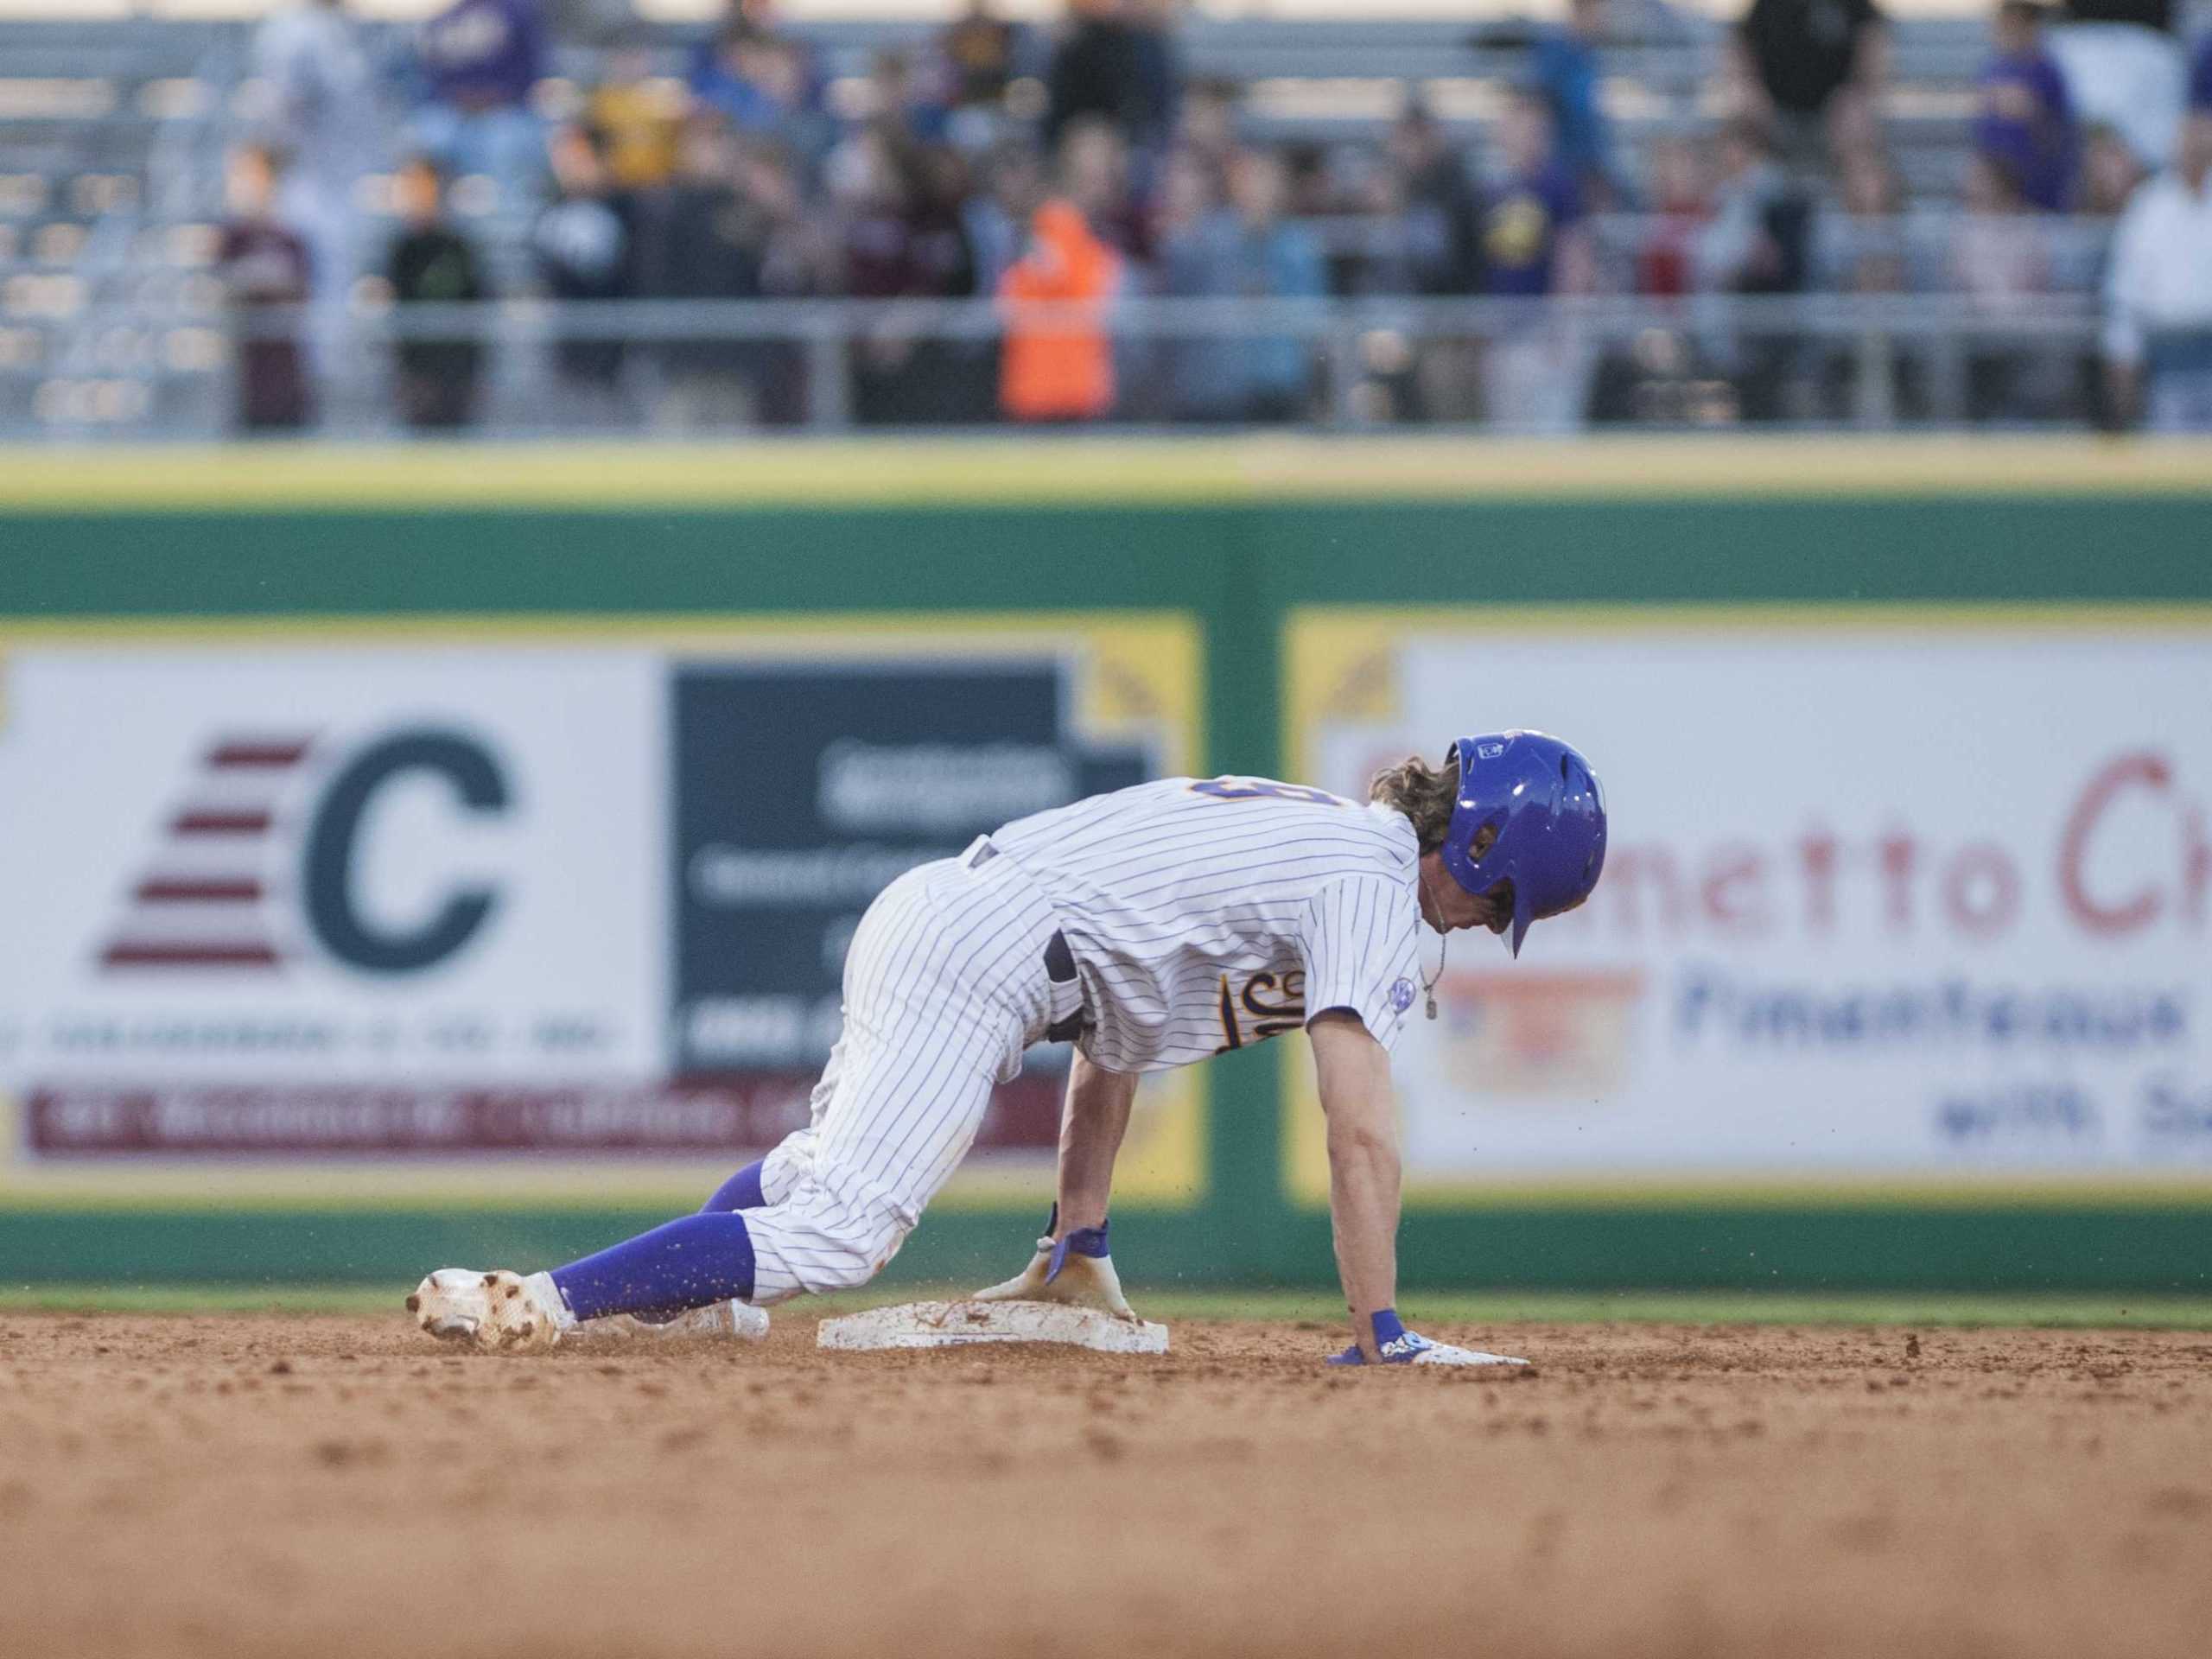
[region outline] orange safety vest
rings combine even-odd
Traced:
[[[1005,414],[1015,420],[1090,419],[1110,413],[1116,395],[1111,341],[1105,323],[1105,306],[1119,281],[1120,260],[1113,250],[1092,233],[1078,211],[1069,202],[1055,200],[1040,207],[1033,221],[1031,248],[1007,272],[999,289],[1006,315],[1000,399]],[[1023,302],[1084,306],[1079,321],[1045,319],[1027,309]]]

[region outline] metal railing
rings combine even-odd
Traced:
[[[1117,389],[1101,422],[1154,425],[1239,418],[1234,394],[1193,407],[1193,382],[1249,375],[1268,391],[1267,417],[1349,430],[1423,421],[1475,421],[1503,429],[1578,427],[1592,418],[1591,390],[1599,374],[1679,391],[1678,413],[1651,399],[1641,423],[1696,426],[1758,418],[1872,429],[1993,417],[1974,388],[1988,365],[2040,365],[2054,386],[2094,349],[2100,315],[2088,296],[2050,296],[2013,306],[1943,295],[1440,300],[1147,299],[1092,306],[1011,308],[991,302],[514,302],[404,306],[349,315],[334,334],[306,312],[233,314],[239,337],[304,337],[322,359],[326,433],[370,436],[399,424],[391,383],[409,347],[436,374],[436,346],[472,345],[474,359],[454,369],[481,382],[474,428],[489,435],[667,429],[656,412],[678,385],[712,377],[753,391],[752,418],[705,422],[702,430],[763,423],[836,432],[859,423],[930,424],[997,419],[995,355],[1009,330],[1109,340]],[[2040,407],[2024,395],[2020,407],[1993,416],[2022,423],[2086,419],[2063,397]],[[904,378],[926,415],[903,422],[869,405]],[[1842,389],[1840,405],[1790,401],[1787,388],[1805,378]],[[1500,365],[1509,364],[1532,394],[1501,407]],[[954,410],[939,397],[944,377],[963,377],[971,402]],[[1744,406],[1754,380],[1780,394],[1764,413]],[[771,380],[782,405],[761,412]]]
[[[112,315],[153,341],[165,327],[197,337],[196,366],[181,372],[150,347],[130,360],[49,363],[43,372],[71,395],[23,396],[26,372],[0,365],[0,439],[223,436],[238,429],[242,374],[271,371],[251,341],[291,341],[312,391],[319,436],[385,437],[403,432],[402,379],[464,380],[461,427],[484,436],[710,433],[772,425],[832,433],[857,425],[958,425],[998,421],[999,359],[1008,329],[1106,339],[1116,389],[1097,423],[1149,426],[1266,421],[1352,430],[1419,423],[1564,431],[1595,423],[1694,427],[1759,421],[1836,429],[2084,423],[2093,413],[2086,389],[2101,318],[2093,296],[2076,293],[1998,304],[1964,295],[1700,296],[1677,299],[1131,299],[1101,306],[1014,307],[988,301],[508,301],[372,308],[256,308],[160,319],[121,299]],[[131,397],[93,394],[136,382]]]

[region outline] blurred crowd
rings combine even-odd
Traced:
[[[2102,294],[2106,327],[2095,352],[2009,340],[1966,353],[1965,412],[1987,421],[2077,417],[2212,430],[2212,39],[2186,50],[2168,0],[2075,0],[2062,19],[2028,0],[1996,6],[1963,172],[1943,202],[1910,200],[1885,143],[1889,31],[1873,0],[1757,0],[1726,36],[1722,118],[1624,155],[1598,95],[1609,0],[1573,0],[1560,24],[1492,27],[1470,37],[1519,66],[1481,144],[1465,145],[1412,93],[1384,137],[1339,145],[1253,143],[1241,86],[1185,73],[1176,0],[1071,0],[1056,29],[1020,27],[976,0],[918,50],[881,52],[863,82],[835,83],[768,0],[737,0],[673,76],[645,35],[601,35],[594,85],[551,80],[552,24],[542,0],[460,0],[419,29],[404,63],[378,61],[340,0],[301,0],[262,24],[253,50],[266,111],[232,156],[222,261],[238,308],[301,308],[308,325],[245,329],[239,416],[257,429],[308,426],[347,309],[538,295],[561,300],[997,299],[1000,329],[957,339],[886,319],[852,344],[843,397],[860,424],[1308,420],[1323,392],[1313,339],[1255,332],[1161,340],[1115,327],[1128,298],[1491,297],[1482,327],[1420,334],[1363,364],[1363,416],[1388,420],[1498,419],[1554,430],[1596,421],[1834,419],[1878,372],[1892,411],[1911,416],[1925,371],[1901,346],[1893,362],[1781,332],[1658,331],[1607,345],[1541,300],[1574,295],[1954,295],[2000,321],[2067,288]],[[803,344],[786,337],[628,340],[613,327],[557,346],[560,402],[580,419],[696,431],[804,420],[814,395]],[[389,381],[408,425],[450,429],[478,419],[488,365],[485,344],[460,332],[399,342]],[[2088,219],[2118,226],[2088,242],[2054,232]]]

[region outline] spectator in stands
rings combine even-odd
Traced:
[[[433,158],[416,156],[402,163],[394,175],[394,191],[403,227],[390,248],[386,274],[394,301],[402,308],[417,304],[444,305],[483,300],[490,296],[475,248],[444,220],[442,177]],[[444,337],[403,337],[396,349],[396,390],[400,415],[409,426],[423,429],[446,429],[466,425],[475,418],[485,351],[479,334],[469,333]]]
[[[1510,96],[1500,124],[1498,139],[1506,174],[1484,206],[1482,245],[1490,294],[1522,297],[1592,292],[1595,287],[1594,253],[1585,223],[1586,199],[1580,184],[1557,147],[1549,103],[1540,92],[1522,88]]]
[[[2143,186],[2120,220],[2114,238],[2107,286],[2106,354],[2113,406],[2123,421],[2145,416],[2152,430],[2212,433],[2212,99],[2192,107],[2182,127],[2175,166]]]
[[[930,143],[940,143],[948,132],[950,108],[934,86],[916,73],[912,56],[903,50],[882,50],[872,55],[868,81],[868,105],[872,124],[893,124],[911,139]]]
[[[1462,154],[1450,143],[1443,127],[1425,107],[1410,102],[1394,124],[1388,142],[1390,159],[1402,180],[1407,208],[1406,237],[1411,249],[1416,292],[1433,296],[1476,294],[1486,289],[1483,248],[1484,203],[1472,184]]]
[[[528,205],[545,169],[544,137],[531,102],[534,87],[546,72],[546,41],[540,0],[454,0],[454,3],[422,25],[417,41],[417,55],[428,86],[428,102],[416,115],[415,140],[448,176],[468,175],[488,176],[498,187],[502,207],[512,210]]]
[[[819,296],[834,291],[837,257],[836,245],[806,201],[794,157],[780,146],[754,140],[738,148],[736,181],[744,203],[757,228],[754,242],[759,289],[763,298],[788,299]]]
[[[936,38],[936,51],[943,67],[947,102],[953,111],[997,111],[1019,72],[1024,37],[1019,25],[996,15],[991,0],[969,0],[964,13],[943,29]]]
[[[1047,105],[1043,134],[1047,149],[1057,152],[1071,124],[1086,118],[1103,119],[1117,129],[1130,149],[1142,150],[1160,146],[1171,130],[1173,117],[1173,86],[1163,82],[1163,66],[1173,62],[1157,29],[1126,16],[1126,0],[1071,0],[1071,24],[1053,53],[1046,78]]]
[[[1561,160],[1596,199],[1610,199],[1615,193],[1610,132],[1599,93],[1601,70],[1599,52],[1606,28],[1606,0],[1570,0],[1566,25],[1538,35],[1534,68],[1553,108]]]
[[[1713,212],[1707,156],[1701,140],[1671,136],[1656,140],[1650,148],[1647,175],[1649,226],[1636,254],[1636,290],[1654,297],[1677,297],[1691,292],[1694,283],[1694,242]]]
[[[2079,211],[2087,216],[2108,219],[2118,217],[2149,175],[2136,153],[2116,128],[2101,123],[2086,130],[2083,138]]]
[[[1223,175],[1237,145],[1238,120],[1243,90],[1234,81],[1211,77],[1196,81],[1185,90],[1179,104],[1174,137],[1175,147],[1195,154]]]
[[[1106,310],[1123,283],[1122,260],[1095,226],[1113,207],[1116,180],[1098,157],[1111,147],[1111,134],[1078,125],[1071,129],[1063,147],[1058,192],[1035,210],[1025,251],[1002,278],[999,289],[1006,315],[1001,358],[1000,408],[1009,419],[1027,423],[1071,423],[1103,419],[1114,411],[1117,385]]]
[[[1904,182],[1892,162],[1878,151],[1861,150],[1843,158],[1834,210],[1822,213],[1815,223],[1810,253],[1810,287],[1853,296],[1897,295],[1928,286],[1909,231]],[[1874,334],[1821,342],[1812,353],[1820,371],[1822,416],[1845,421],[1867,414],[1878,418],[1923,410],[1927,383],[1921,359],[1895,338]]]
[[[367,51],[341,0],[302,0],[270,13],[256,29],[251,50],[252,72],[268,86],[272,102],[266,127],[273,148],[286,156],[274,211],[309,247],[317,308],[324,314],[317,331],[332,346],[353,283],[360,271],[359,210],[355,194],[362,179],[381,163],[384,123]]]
[[[248,433],[288,430],[306,427],[313,417],[308,383],[297,326],[280,326],[258,315],[276,308],[304,306],[309,297],[312,260],[305,240],[278,220],[275,207],[283,166],[278,155],[266,145],[246,144],[232,153],[226,167],[226,183],[230,215],[222,229],[215,262],[235,316],[241,325],[236,356],[238,425]]]
[[[1595,251],[1586,223],[1584,191],[1557,149],[1550,105],[1541,92],[1522,87],[1509,98],[1497,135],[1506,172],[1484,206],[1483,244],[1489,294],[1525,299],[1591,294],[1596,288]],[[1488,418],[1542,431],[1565,431],[1580,424],[1590,359],[1580,330],[1539,308],[1533,308],[1490,340],[1484,365]]]
[[[1719,383],[1700,356],[1695,334],[1686,327],[1662,325],[1639,328],[1631,340],[1611,342],[1601,355],[1592,382],[1590,414],[1593,424],[1681,426],[1713,422]],[[1649,148],[1645,174],[1646,227],[1634,252],[1634,283],[1637,293],[1656,298],[1680,298],[1694,291],[1697,280],[1696,247],[1699,237],[1713,215],[1711,150],[1701,136],[1659,137]]]
[[[969,195],[963,208],[963,221],[976,268],[976,289],[981,294],[997,294],[1005,276],[1023,251],[1029,224],[1046,192],[1045,171],[1036,150],[1027,143],[1008,141],[995,147],[984,160],[982,169],[982,188]]]
[[[687,81],[695,103],[712,111],[737,131],[773,131],[785,111],[765,87],[763,47],[773,38],[739,18],[726,21],[717,34],[696,49]]]
[[[726,0],[721,31],[739,30],[763,41],[773,41],[784,50],[795,67],[800,90],[796,101],[809,111],[820,112],[825,105],[828,79],[810,44],[781,27],[780,0]],[[700,52],[710,51],[715,41],[702,42]]]
[[[1809,204],[1802,188],[1784,172],[1765,127],[1754,119],[1739,118],[1725,128],[1719,147],[1720,163],[1713,216],[1696,238],[1694,254],[1698,285],[1701,290],[1751,295],[1800,293],[1806,286],[1810,243]],[[1751,331],[1739,339],[1708,338],[1702,342],[1706,355],[1727,366],[1736,385],[1738,410],[1748,421],[1782,418],[1800,354],[1795,337],[1764,327]]]
[[[1100,118],[1088,118],[1068,127],[1057,154],[1056,176],[1065,193],[1080,203],[1091,230],[1128,260],[1144,264],[1151,260],[1150,219],[1132,189],[1132,155],[1119,129]]]
[[[2063,211],[2069,206],[2079,157],[2078,138],[2064,74],[2044,48],[2042,34],[2043,7],[2037,0],[1999,0],[1993,23],[1993,54],[1980,73],[1980,109],[1974,124],[1974,142],[1980,155],[2002,165],[2018,181],[2024,205],[2048,212]]]
[[[974,293],[975,263],[957,207],[959,187],[893,124],[876,122],[859,137],[861,161],[839,205],[843,222],[844,291],[855,298],[880,301],[963,298]],[[852,388],[854,418],[862,425],[938,424],[952,419],[950,347],[944,340],[893,321],[880,323],[855,342]]]
[[[1387,140],[1387,153],[1405,204],[1401,221],[1411,291],[1435,298],[1480,295],[1488,289],[1484,255],[1484,201],[1470,176],[1465,157],[1428,108],[1409,98]],[[1472,420],[1479,412],[1480,341],[1468,334],[1447,334],[1427,337],[1414,357],[1413,379],[1422,414],[1429,420],[1454,423]]]
[[[712,112],[701,111],[686,123],[675,177],[644,217],[648,236],[639,276],[644,293],[656,299],[699,301],[807,297],[826,290],[836,251],[804,204],[788,159],[763,140],[740,145]],[[794,341],[716,339],[670,341],[659,348],[664,394],[655,413],[657,425],[683,433],[760,423],[784,424],[798,419],[804,409],[804,352]]]
[[[1163,170],[1160,189],[1154,201],[1149,242],[1172,258],[1176,248],[1195,236],[1221,207],[1225,192],[1226,170],[1194,149],[1179,147],[1169,155]]]
[[[1697,286],[1707,291],[1756,294],[1793,293],[1804,288],[1810,218],[1805,197],[1783,170],[1766,128],[1754,119],[1738,119],[1725,127],[1719,146],[1720,174],[1713,215],[1696,240]]]
[[[967,207],[979,194],[976,172],[967,155],[949,143],[923,147],[918,155],[917,236],[925,270],[934,274],[935,298],[969,299],[995,293],[995,283],[986,287]],[[926,384],[923,404],[925,417],[938,423],[977,424],[996,420],[1000,355],[995,338],[923,337],[918,344],[913,372]]]
[[[627,32],[609,53],[601,79],[585,100],[583,124],[602,137],[606,167],[612,184],[616,189],[636,192],[656,190],[668,183],[675,169],[687,100],[681,89],[654,75],[649,37]]]
[[[1228,168],[1211,156],[1180,143],[1165,157],[1157,188],[1147,203],[1143,245],[1156,251],[1153,262],[1141,271],[1149,293],[1167,298],[1194,289],[1192,255],[1224,208]],[[1188,349],[1203,344],[1194,338],[1175,338],[1148,331],[1117,342],[1122,413],[1133,419],[1155,423],[1171,419]]]
[[[1950,285],[1987,320],[1999,322],[2028,313],[2034,299],[2050,291],[2050,248],[2018,175],[2005,161],[1979,153],[1969,162],[1963,213],[1955,223],[1950,254]],[[2012,422],[2033,417],[2064,392],[2065,361],[2017,340],[1977,334],[1967,351],[1967,416],[1974,422]]]
[[[1826,158],[1878,143],[1878,104],[1887,73],[1887,30],[1875,0],[1754,0],[1729,39],[1729,66],[1738,112],[1766,124],[1776,135],[1778,157],[1792,170],[1816,170]]]
[[[2050,247],[2040,226],[2028,213],[2030,203],[2019,177],[2005,162],[1978,154],[1968,163],[1961,213],[1955,221],[1949,275],[1953,290],[1973,298],[1993,312],[2019,308],[2021,301],[2048,290]]]
[[[1177,38],[1187,0],[1127,0],[1134,10],[1140,83],[1146,108],[1152,113],[1148,129],[1131,143],[1141,143],[1148,156],[1163,148],[1179,124],[1184,78],[1183,62]]]
[[[567,125],[556,130],[550,145],[556,197],[538,216],[531,233],[531,247],[547,293],[557,301],[603,301],[632,297],[637,293],[638,212],[636,199],[613,183],[604,137],[582,126]],[[602,421],[619,414],[615,404],[626,353],[620,338],[563,335],[555,348],[554,363],[581,415]]]
[[[1282,158],[1275,152],[1254,148],[1236,156],[1229,172],[1229,207],[1205,215],[1164,250],[1164,291],[1174,296],[1264,300],[1318,298],[1326,292],[1320,245],[1308,228],[1283,217],[1289,187]],[[1268,424],[1295,420],[1306,414],[1311,391],[1313,353],[1307,339],[1290,334],[1198,338],[1178,341],[1172,354],[1172,404],[1177,419]]]
[[[808,54],[798,43],[766,32],[742,16],[726,26],[694,61],[690,84],[694,101],[719,115],[739,137],[766,137],[790,147],[810,169],[827,155],[836,139],[836,123],[825,113]]]
[[[1599,50],[1605,32],[1607,0],[1569,0],[1563,24],[1531,26],[1517,22],[1488,27],[1476,33],[1472,42],[1478,47],[1526,48],[1529,54],[1528,78],[1551,105],[1561,160],[1595,200],[1607,200],[1615,194],[1608,125],[1599,99],[1600,65]]]
[[[1822,215],[1815,228],[1811,259],[1813,285],[1825,291],[1859,295],[1898,294],[1916,287],[1904,218],[1905,202],[1903,181],[1888,157],[1874,152],[1861,152],[1847,158],[1839,179],[1837,210]]]
[[[2076,120],[2083,125],[2107,124],[2121,132],[2146,168],[2155,170],[2170,163],[2185,101],[2187,67],[2174,32],[2174,0],[2063,0],[2065,22],[2050,32],[2047,47],[2063,71]]]
[[[1978,154],[1968,162],[1961,213],[1955,219],[1949,272],[1953,291],[1970,296],[1991,310],[2015,309],[2023,298],[2047,291],[2050,247],[2029,212],[2030,206],[2018,175],[2005,162]]]

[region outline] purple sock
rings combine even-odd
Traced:
[[[578,1319],[588,1319],[623,1313],[667,1319],[689,1309],[751,1296],[754,1283],[755,1257],[748,1230],[741,1215],[729,1212],[687,1216],[551,1272],[551,1277]]]
[[[725,1212],[765,1207],[766,1204],[762,1181],[765,1158],[747,1165],[727,1179],[702,1207],[702,1213]]]
[[[701,1214],[726,1213],[766,1206],[762,1181],[765,1160],[757,1160],[741,1169],[725,1181],[702,1207]],[[667,1324],[680,1317],[683,1309],[672,1307],[639,1311],[636,1316],[648,1324]]]

